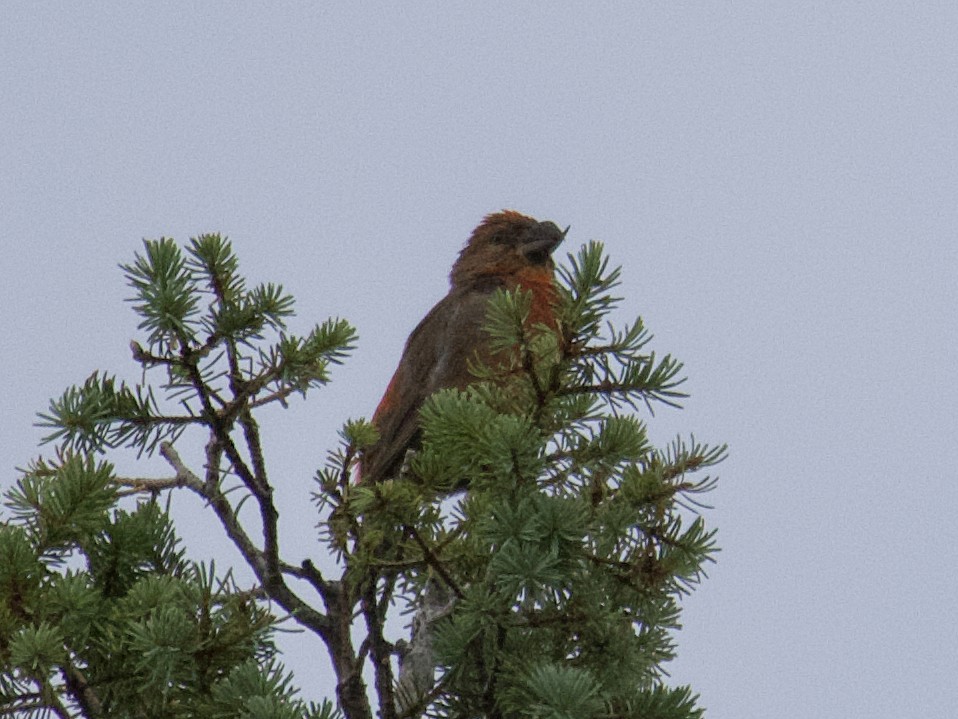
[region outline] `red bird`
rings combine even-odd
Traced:
[[[483,331],[489,299],[496,289],[532,291],[532,303],[528,322],[555,325],[554,307],[557,298],[552,253],[566,234],[550,221],[541,222],[511,210],[487,215],[474,231],[452,268],[450,292],[431,310],[410,335],[399,364],[373,416],[373,423],[379,431],[381,438],[364,452],[360,480],[377,482],[394,476],[399,471],[407,450],[420,444],[419,409],[432,393],[445,388],[465,389],[474,379],[469,370],[469,361],[477,358],[487,363],[492,359],[487,332]]]

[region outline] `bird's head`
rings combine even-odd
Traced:
[[[562,230],[552,221],[541,222],[512,210],[506,210],[486,216],[474,231],[453,267],[450,277],[453,287],[461,286],[485,277],[509,277],[535,269],[540,269],[551,276],[554,270],[552,253],[564,238],[569,229]]]

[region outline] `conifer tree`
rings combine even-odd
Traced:
[[[501,291],[490,303],[487,330],[506,361],[495,367],[474,366],[475,385],[434,394],[422,411],[423,442],[395,478],[371,486],[354,481],[355,459],[377,437],[375,428],[363,420],[347,422],[313,489],[323,540],[304,556],[283,556],[278,545],[279,521],[257,417],[263,407],[322,387],[357,339],[346,321],[327,320],[302,337],[287,333],[294,300],[276,284],[247,287],[229,242],[216,235],[203,235],[182,248],[170,239],[147,242],[132,264],[124,266],[143,337],[130,346],[145,381],[131,387],[99,371],[52,402],[42,417],[57,458],[33,463],[6,497],[10,515],[0,529],[0,711],[53,716],[151,716],[367,717],[634,717],[682,719],[701,715],[691,688],[666,685],[662,666],[674,656],[681,598],[699,581],[716,548],[696,497],[715,483],[704,471],[721,460],[726,449],[678,439],[662,450],[650,445],[645,419],[656,402],[674,406],[683,398],[680,362],[648,351],[651,337],[640,319],[619,330],[607,323],[618,278],[597,242],[585,246],[560,269],[560,330],[527,326],[529,296]],[[256,586],[239,587],[229,574],[189,560],[160,501],[184,490],[198,495],[256,576]],[[333,700],[317,706],[299,701],[271,640],[276,614],[290,617],[325,645],[337,683]],[[173,475],[150,479],[118,477],[103,456],[122,447],[162,455]],[[202,456],[182,457],[176,443],[185,432],[205,438]],[[403,612],[412,618],[413,636],[396,629]],[[245,503],[256,509],[254,521],[238,512]]]

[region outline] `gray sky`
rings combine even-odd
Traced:
[[[329,388],[266,416],[272,471],[284,512],[286,553],[293,561],[315,554],[309,482],[344,419],[371,414],[411,328],[446,290],[448,267],[483,214],[507,207],[572,226],[568,248],[599,238],[624,271],[622,320],[641,314],[656,336],[655,348],[685,360],[692,396],[685,410],[657,412],[650,430],[660,444],[679,432],[732,447],[707,520],[719,528],[722,553],[704,585],[687,601],[672,678],[692,684],[711,718],[827,716],[913,717],[950,715],[958,701],[958,568],[955,278],[958,274],[958,7],[955,3],[725,2],[639,4],[503,3],[285,4],[5,3],[0,22],[0,223],[2,301],[0,480],[5,488],[38,449],[34,413],[97,367],[137,380],[127,347],[136,325],[117,263],[130,261],[143,237],[229,234],[252,281],[280,281],[298,298],[298,331],[335,314],[358,326],[360,347]],[[311,698],[329,688],[318,639],[288,637],[288,663]],[[198,505],[183,497],[175,505],[195,557],[232,556]],[[163,464],[117,457],[123,472],[168,474]]]

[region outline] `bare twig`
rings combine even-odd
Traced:
[[[186,486],[196,491],[202,491],[204,487],[203,483],[195,473],[187,467],[173,446],[168,442],[162,442],[160,445],[160,454],[173,468],[176,472],[175,480],[180,483],[179,486]]]

